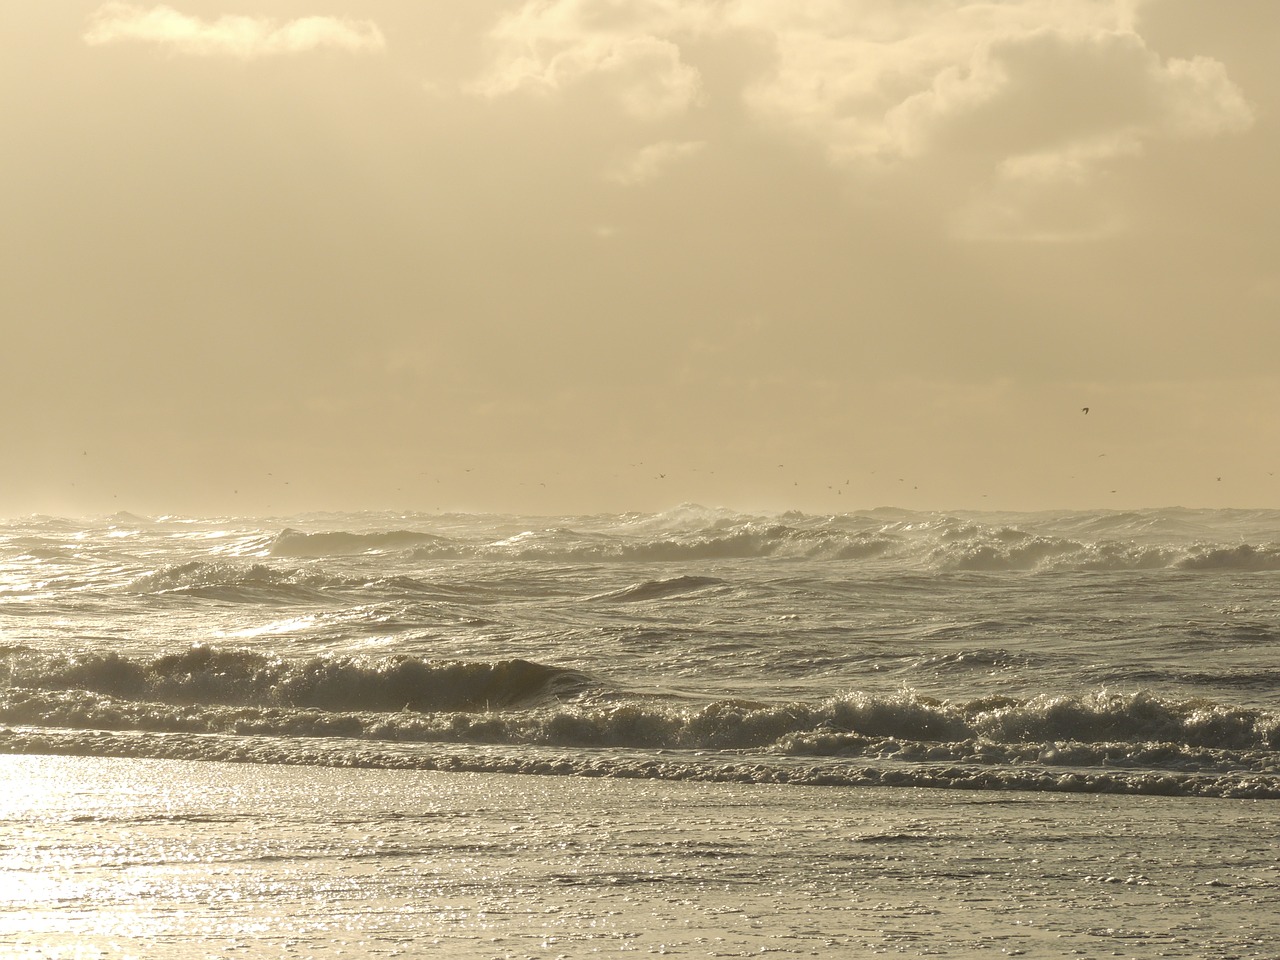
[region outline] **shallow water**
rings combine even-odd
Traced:
[[[389,956],[538,957],[640,954],[829,956],[1274,957],[1280,940],[1280,869],[1273,858],[1280,808],[1269,802],[907,789],[850,789],[316,768],[142,760],[1,757],[0,940],[8,955],[31,957]]]

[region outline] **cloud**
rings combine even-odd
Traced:
[[[925,107],[922,121],[941,150],[964,151],[986,158],[991,174],[955,222],[958,236],[1043,239],[1045,230],[1055,239],[1093,239],[1119,231],[1121,198],[1112,196],[1105,208],[1098,203],[1106,194],[1108,172],[1143,155],[1149,143],[1240,134],[1252,126],[1253,112],[1220,63],[1205,58],[1162,60],[1136,33],[1099,32],[1076,35],[1039,31],[992,45],[988,57],[1003,81],[984,101],[950,113]],[[1082,223],[1081,213],[1094,206],[1098,212]],[[1026,230],[1012,228],[1018,220],[1027,220]]]
[[[662,141],[644,147],[609,173],[607,179],[625,186],[639,185],[657,179],[671,166],[694,156],[705,148],[704,141]]]
[[[700,72],[685,62],[673,34],[679,34],[711,11],[698,4],[683,5],[670,0],[639,0],[623,3],[612,0],[553,0],[549,3],[531,1],[499,21],[489,37],[494,53],[489,71],[473,88],[483,96],[495,97],[521,92],[556,94],[588,82],[605,88],[630,116],[655,121],[683,113],[701,100]]]
[[[385,47],[385,39],[375,23],[319,16],[307,17],[283,22],[250,16],[224,16],[212,21],[205,21],[162,5],[148,9],[134,4],[113,2],[103,5],[92,16],[83,40],[91,45],[131,42],[150,43],[168,47],[181,53],[200,56],[229,56],[244,59],[295,54],[326,48],[355,53],[381,52]]]
[[[746,92],[759,116],[791,125],[824,143],[836,159],[896,161],[918,157],[944,144],[1006,155],[1093,140],[1123,132],[1138,140],[1158,136],[1202,136],[1241,130],[1251,122],[1251,111],[1218,62],[1207,59],[1162,61],[1136,32],[1123,6],[1086,1],[1030,0],[1000,4],[939,3],[894,5],[880,0],[852,2],[822,18],[812,15],[826,4],[800,4],[795,14],[783,7],[743,0],[736,5],[737,22],[776,32],[776,66]]]
[[[1006,236],[1014,224],[1058,211],[1077,211],[1082,190],[1115,166],[1142,156],[1152,142],[1235,135],[1251,127],[1254,112],[1221,63],[1207,57],[1164,58],[1142,37],[1139,13],[1146,0],[631,0],[528,0],[499,22],[490,36],[492,60],[477,89],[491,97],[534,91],[553,97],[581,85],[608,90],[630,115],[651,120],[683,115],[706,97],[701,73],[715,61],[715,47],[747,39],[763,54],[739,80],[738,95],[753,123],[812,142],[836,167],[854,170],[944,169],[956,195],[972,194],[956,217],[960,234],[980,234],[984,201]],[[1036,227],[1045,236],[1094,236],[1122,222],[1109,210],[1087,225]]]
[[[1206,58],[1162,59],[1139,34],[1135,5],[1091,0],[1026,0],[996,4],[859,0],[843,4],[739,1],[732,9],[736,24],[775,32],[775,63],[744,92],[759,120],[795,132],[820,144],[835,165],[886,170],[927,162],[935,172],[950,161],[952,178],[969,177],[969,197],[953,217],[953,231],[964,238],[1093,239],[1122,230],[1121,199],[1092,189],[1114,165],[1142,155],[1150,142],[1238,134],[1252,125],[1253,111],[1220,62]]]

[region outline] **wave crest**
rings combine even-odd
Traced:
[[[169,594],[240,603],[261,603],[320,602],[326,599],[325,588],[348,585],[348,581],[319,574],[279,570],[260,564],[244,565],[229,561],[192,561],[183,564],[167,567],[138,578],[127,588],[134,592],[160,595]]]
[[[267,551],[273,556],[304,558],[315,558],[329,556],[343,556],[427,549],[436,557],[462,556],[462,550],[449,538],[422,532],[404,530],[396,531],[358,533],[339,531],[306,533],[287,527],[271,541]]]
[[[169,717],[159,728],[240,731],[252,720],[255,733],[300,733],[313,721],[327,735],[336,714],[348,715],[352,736],[418,740],[470,740],[494,743],[606,747],[779,750],[791,754],[868,750],[868,744],[916,744],[925,753],[948,755],[955,749],[973,752],[977,743],[1025,758],[1074,744],[1078,750],[1135,751],[1157,744],[1182,756],[1199,751],[1255,752],[1280,769],[1280,713],[1196,699],[1177,699],[1146,692],[1042,696],[1025,699],[997,696],[967,701],[938,700],[906,690],[891,694],[851,693],[817,702],[720,700],[699,704],[626,696],[604,689],[580,672],[519,659],[481,662],[427,661],[412,657],[318,657],[293,661],[242,651],[201,647],[145,661],[106,654],[51,656],[13,647],[4,649],[11,677],[0,693],[0,721],[64,725],[70,704],[87,725],[149,729],[156,717]]]
[[[1237,518],[1237,526],[1225,525],[1218,533],[1241,537],[1228,543],[1212,541],[1214,518],[1168,511],[1089,514],[960,515],[885,511],[824,517],[793,513],[762,517],[688,507],[664,515],[578,518],[575,524],[522,529],[514,518],[486,523],[480,531],[464,534],[449,527],[450,536],[415,530],[302,532],[288,527],[264,547],[267,556],[309,558],[397,553],[422,561],[465,558],[525,561],[662,563],[766,558],[874,563],[937,572],[1003,572],[1136,571],[1160,569],[1266,571],[1280,570],[1280,544],[1256,537],[1267,534],[1271,515]]]
[[[48,657],[31,651],[9,652],[10,686],[40,691],[82,691],[126,701],[160,703],[200,708],[223,706],[320,709],[326,711],[414,711],[421,712],[466,711],[519,707],[576,694],[588,684],[582,673],[520,659],[480,662],[455,661],[433,662],[406,655],[383,658],[324,656],[294,661],[241,650],[195,646],[186,651],[150,659],[127,658],[114,653]]]
[[[725,581],[715,577],[695,576],[686,575],[669,579],[650,581],[633,585],[629,587],[593,596],[591,600],[605,600],[619,603],[642,602],[670,598],[703,591],[709,588],[725,585]]]

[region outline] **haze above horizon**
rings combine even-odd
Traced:
[[[1229,12],[1192,0],[1012,0],[1006,3],[778,0],[443,0],[279,0],[269,8],[224,0],[65,3],[0,5],[0,210],[1,513],[277,514],[326,509],[474,510],[535,514],[664,509],[686,501],[745,510],[975,509],[1280,507],[1280,196],[1273,171],[1280,169],[1280,4],[1237,0]]]

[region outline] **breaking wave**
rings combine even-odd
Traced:
[[[26,731],[0,732],[0,750],[27,750],[40,735],[68,745],[111,731],[134,735],[135,750],[161,750],[137,745],[157,736],[188,735],[325,741],[340,752],[414,748],[415,762],[429,763],[420,751],[427,745],[463,744],[517,752],[557,749],[715,752],[715,756],[752,755],[769,770],[768,781],[846,782],[851,764],[863,764],[855,782],[1006,788],[1280,796],[1280,713],[1208,701],[1099,691],[1074,696],[994,697],[952,702],[903,691],[891,694],[852,693],[819,701],[768,703],[727,699],[699,703],[662,697],[624,697],[579,672],[518,659],[489,662],[430,662],[407,656],[383,658],[321,657],[291,661],[244,651],[200,647],[154,659],[131,659],[111,654],[49,655],[13,646],[3,650],[9,677],[0,694],[0,722]],[[579,757],[557,772],[576,773],[587,761]],[[73,730],[78,733],[39,734],[31,728]]]
[[[243,650],[196,646],[184,652],[150,659],[125,657],[115,654],[45,655],[21,648],[8,650],[8,697],[20,696],[23,691],[80,693],[79,708],[92,707],[100,694],[106,711],[117,710],[116,703],[150,703],[183,707],[182,715],[191,716],[190,708],[201,710],[223,706],[281,709],[309,708],[330,712],[420,711],[425,712],[482,710],[530,705],[544,699],[570,695],[587,683],[583,674],[519,659],[485,662],[433,662],[406,655],[379,658],[329,655],[294,661]],[[66,698],[56,697],[49,703],[62,703]],[[128,716],[126,707],[117,719]]]
[[[239,724],[235,737],[180,728],[144,736],[112,730],[0,728],[0,753],[108,756],[436,771],[850,787],[911,787],[1267,799],[1280,799],[1280,775],[1272,755],[1249,751],[1180,748],[1167,744],[1058,744],[1005,747],[981,741],[938,743],[882,738],[834,742],[820,749],[774,751],[704,759],[700,751],[648,754],[625,751],[586,751],[551,745],[481,747],[462,745],[485,740],[465,733],[428,746],[388,730],[374,731],[373,741],[352,738],[357,727],[338,718],[320,726],[313,720],[294,731],[274,725],[264,736],[250,717]]]
[[[268,556],[304,558],[371,555],[396,551],[418,560],[467,558],[564,562],[682,562],[763,558],[847,561],[939,572],[1137,571],[1163,569],[1195,571],[1280,571],[1280,543],[1263,541],[1226,544],[1192,536],[1211,532],[1179,511],[1105,514],[1012,516],[1004,523],[999,518],[933,514],[901,516],[895,511],[828,517],[793,514],[764,518],[690,508],[671,517],[621,518],[601,529],[561,526],[502,533],[490,538],[446,536],[426,531],[400,530],[371,532],[282,530],[265,548]]]
[[[268,548],[269,555],[283,557],[310,558],[329,556],[342,556],[399,551],[421,547],[439,556],[463,556],[461,549],[448,538],[427,533],[403,530],[385,532],[357,533],[340,531],[307,533],[292,529],[285,529],[272,540]]]
[[[350,581],[320,574],[277,570],[261,564],[244,565],[228,561],[193,561],[183,564],[167,567],[135,579],[127,588],[136,593],[163,595],[169,594],[228,602],[280,604],[298,602],[319,602],[326,599],[325,589],[350,585]]]

